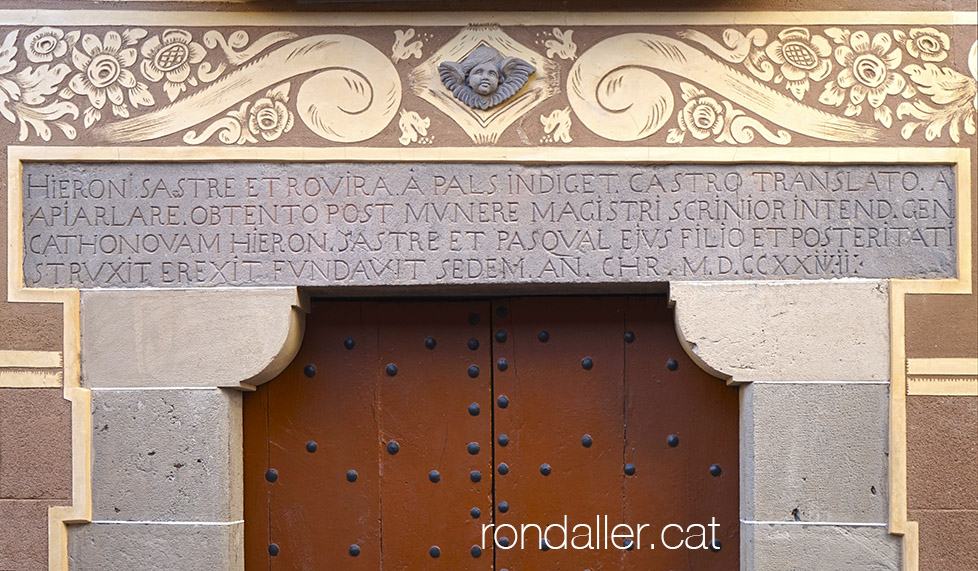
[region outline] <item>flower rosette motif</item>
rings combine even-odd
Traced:
[[[70,80],[67,88],[62,91],[62,96],[68,98],[78,95],[88,97],[90,105],[84,112],[84,123],[87,128],[101,120],[106,103],[110,104],[113,115],[125,118],[131,116],[126,100],[135,108],[154,105],[155,100],[145,84],[138,81],[130,69],[136,62],[137,52],[133,46],[147,33],[140,29],[127,29],[122,32],[108,31],[102,40],[92,34],[83,35],[80,42],[81,50],[77,46],[72,49],[72,63],[78,71]]]
[[[724,125],[724,109],[716,99],[705,95],[701,95],[687,101],[678,116],[678,121],[681,131],[688,132],[697,140],[704,140],[712,136],[717,136],[722,132]]]
[[[893,34],[894,38],[904,46],[910,56],[925,62],[941,62],[947,58],[950,47],[950,40],[948,35],[933,28],[911,28],[908,34],[896,29]]]
[[[163,82],[163,88],[171,102],[187,89],[186,85],[197,86],[199,81],[191,74],[191,66],[200,63],[204,58],[206,51],[199,43],[193,41],[192,34],[184,30],[168,29],[144,42],[140,49],[143,59],[140,68],[142,75],[149,81],[155,83]]]
[[[258,99],[251,108],[248,119],[248,129],[255,136],[259,135],[267,141],[274,141],[293,127],[294,117],[291,111],[287,108],[289,84],[284,84],[267,92],[265,97]]]
[[[874,113],[874,119],[888,128],[893,124],[893,111],[884,103],[887,96],[901,93],[908,85],[905,78],[897,71],[901,64],[903,54],[899,48],[893,48],[893,40],[889,34],[879,32],[871,40],[868,33],[863,31],[851,32],[834,28],[825,31],[838,45],[835,50],[835,58],[842,68],[836,78],[827,82],[819,99],[823,104],[837,106],[842,104],[848,89],[849,103],[844,112],[846,116],[857,116],[861,114],[863,101],[868,102]]]
[[[785,86],[798,100],[802,99],[809,89],[811,81],[820,82],[830,74],[832,67],[831,59],[832,49],[828,40],[824,36],[811,35],[807,28],[793,27],[781,31],[776,39],[765,48],[765,53],[775,64],[780,65],[780,74],[774,78],[775,83],[785,82]]]
[[[30,61],[36,63],[47,63],[64,56],[68,53],[69,48],[73,47],[80,35],[76,30],[67,34],[62,30],[49,27],[43,27],[28,35],[24,42],[25,53]]]
[[[731,102],[714,98],[698,87],[685,82],[680,82],[681,95],[685,104],[677,115],[678,128],[672,128],[667,132],[666,142],[670,144],[682,144],[685,140],[686,134],[690,133],[694,139],[701,140],[712,138],[716,142],[734,145],[751,143],[757,134],[772,143],[784,146],[792,141],[790,134],[783,130],[772,131],[756,119],[747,115],[741,110],[735,108]]]

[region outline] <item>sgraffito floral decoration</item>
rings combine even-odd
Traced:
[[[965,134],[975,135],[978,110],[978,41],[971,46],[966,65],[952,61],[952,39],[945,28],[911,27],[888,30],[794,26],[713,31],[683,30],[665,35],[650,33],[618,34],[579,48],[573,40],[574,30],[555,28],[539,32],[535,41],[547,57],[525,50],[551,69],[548,95],[563,91],[556,81],[566,81],[567,100],[539,119],[540,144],[572,144],[571,122],[606,138],[623,141],[663,135],[667,144],[750,144],[757,138],[784,146],[800,135],[833,142],[870,143],[892,128],[908,141],[918,136],[929,142],[946,135],[957,144]],[[175,134],[186,143],[263,144],[284,139],[299,121],[315,134],[337,143],[353,143],[377,135],[398,116],[403,78],[392,64],[420,57],[435,35],[413,29],[395,30],[389,56],[353,36],[325,34],[305,37],[283,29],[252,39],[246,31],[127,27],[98,32],[41,25],[0,32],[0,117],[18,127],[18,138],[50,141],[58,134],[72,141],[83,128],[96,140],[110,143],[148,141]],[[433,139],[431,118],[401,109],[398,144],[430,144]],[[512,123],[528,109],[499,109]],[[494,144],[497,135],[477,138],[476,144]]]

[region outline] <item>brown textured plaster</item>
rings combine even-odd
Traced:
[[[907,403],[908,503],[909,509],[967,509],[978,510],[978,397],[908,396]]]
[[[7,207],[6,184],[7,145],[14,141],[15,127],[4,120],[0,122],[0,140],[7,144],[0,144],[0,170],[3,174],[0,185],[0,240],[4,247],[0,247],[0,350],[57,351],[61,351],[63,340],[62,309],[61,304],[40,304],[10,303],[6,301],[7,283],[7,251],[6,247],[7,231]]]
[[[978,549],[975,549],[975,538],[978,538],[978,510],[910,510],[909,519],[919,522],[919,570],[924,571],[972,571],[978,568]]]
[[[71,497],[71,461],[70,404],[62,398],[62,389],[0,389],[0,499],[66,499]]]
[[[47,500],[0,500],[0,569],[15,571],[42,571],[47,570],[48,557],[47,548],[48,531],[47,526],[47,516],[48,508],[56,505],[60,502]]]

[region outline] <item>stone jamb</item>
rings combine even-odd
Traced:
[[[72,403],[73,506],[51,508],[49,522],[49,569],[68,570],[67,524],[92,521],[91,485],[91,393],[80,386],[80,298],[78,290],[23,289],[21,258],[23,245],[21,191],[21,163],[31,160],[64,161],[131,160],[153,161],[164,155],[170,161],[258,160],[253,151],[223,148],[195,149],[178,148],[156,149],[9,147],[8,164],[8,297],[11,301],[61,303],[64,311],[64,397]],[[970,293],[971,287],[970,157],[967,149],[926,148],[922,149],[845,149],[841,151],[821,148],[763,149],[697,149],[697,162],[762,162],[810,163],[899,162],[911,164],[954,164],[957,172],[958,252],[958,279],[948,280],[890,280],[890,383],[889,532],[902,537],[904,569],[917,570],[917,525],[906,520],[906,393],[904,296],[911,293]],[[309,149],[280,148],[264,150],[261,161],[389,160],[535,161],[684,162],[690,159],[689,149],[420,149]],[[724,363],[711,363],[708,368],[723,374]],[[683,327],[676,321],[682,338]]]

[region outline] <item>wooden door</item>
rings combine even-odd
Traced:
[[[460,570],[735,569],[738,564],[738,392],[696,367],[680,348],[664,297],[545,298],[528,297],[485,301],[325,301],[315,303],[298,357],[280,376],[245,398],[245,508],[246,564],[248,571],[290,569],[431,569]]]

